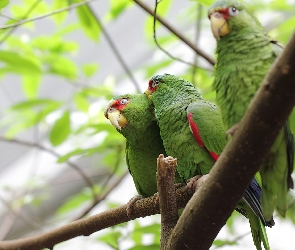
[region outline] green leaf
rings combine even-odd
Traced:
[[[77,13],[84,32],[89,38],[97,42],[99,39],[101,30],[99,25],[94,14],[88,5],[83,5],[75,9]]]
[[[0,51],[0,61],[4,62],[5,63],[10,67],[12,72],[14,72],[22,74],[40,74],[41,70],[39,64],[38,64],[36,59],[28,57],[22,56],[18,53],[9,51]]]
[[[71,42],[65,41],[59,36],[53,35],[55,36],[40,36],[32,40],[32,45],[36,48],[42,51],[49,51],[57,53],[66,52],[73,52],[77,51],[78,47],[78,44],[75,42]]]
[[[61,55],[50,54],[44,59],[48,64],[49,68],[49,72],[55,74],[68,78],[72,80],[76,78],[77,74],[77,68],[75,64],[70,60],[67,58],[60,56]]]
[[[105,235],[98,238],[97,240],[105,242],[107,244],[112,247],[116,249],[118,249],[118,241],[122,234],[120,233],[122,232],[113,232],[113,231]]]
[[[8,5],[9,4],[9,0],[0,0],[0,9],[1,9]]]
[[[100,150],[101,152],[100,147],[92,147],[94,148],[80,149],[76,149],[60,157],[57,161],[59,163],[61,163],[67,161],[70,157],[75,156],[90,156],[95,153],[98,153]]]
[[[68,11],[64,11],[62,12],[61,12],[52,16],[52,17],[56,23],[57,24],[59,25],[60,24],[64,21],[68,14]],[[55,10],[67,7],[68,5],[68,1],[66,0],[54,0],[53,3],[53,10]]]
[[[127,0],[119,0],[121,1],[115,0],[111,0],[111,4],[110,2],[111,7],[110,10],[107,15],[106,20],[109,20],[116,19],[125,9],[133,4],[133,1]]]
[[[197,2],[203,5],[208,7],[209,6],[213,4],[214,0],[194,0]]]
[[[50,133],[50,140],[53,145],[56,146],[60,144],[65,141],[68,136],[71,132],[70,121],[70,113],[69,111],[65,111],[62,116],[58,119],[56,121]]]
[[[96,63],[92,63],[90,64],[91,63],[83,65],[83,69],[84,73],[87,77],[91,77],[98,69],[98,64]]]
[[[151,245],[137,245],[133,247],[129,248],[129,250],[140,250],[144,249],[149,250],[159,250],[160,248],[160,244],[153,244]]]
[[[22,85],[24,92],[28,98],[36,98],[38,92],[41,79],[41,74],[25,74],[27,75],[23,75],[22,80],[23,80]]]
[[[57,211],[57,212],[58,215],[62,215],[67,213],[79,207],[84,203],[92,199],[93,198],[92,193],[86,192],[81,192],[69,198]]]
[[[38,123],[42,120],[49,114],[54,111],[61,106],[62,102],[56,102],[52,101],[46,102],[46,100],[32,100],[21,103],[15,105],[10,108],[8,113],[5,117],[7,122],[6,122],[9,126],[8,131],[5,132],[5,136],[12,138],[18,133],[33,126]],[[45,104],[47,105],[42,105]]]
[[[214,240],[213,245],[217,246],[218,247],[222,247],[228,245],[237,245],[237,242],[233,241],[226,240],[222,240],[216,239],[218,240]]]
[[[77,109],[84,112],[87,112],[89,108],[90,104],[86,98],[85,95],[84,95],[80,93],[76,93],[74,96],[74,99]]]
[[[58,106],[62,103],[49,99],[36,99],[34,100],[30,100],[22,102],[20,102],[10,107],[11,110],[20,110],[32,108],[40,106],[51,106],[56,105]]]

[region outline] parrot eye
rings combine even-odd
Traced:
[[[229,8],[228,12],[230,16],[237,16],[239,14],[239,10],[235,7],[233,7],[233,6]]]
[[[124,98],[120,100],[120,104],[122,105],[126,105],[128,103],[128,99],[124,99]]]
[[[154,88],[158,86],[160,82],[155,80],[152,80],[151,83],[151,87]]]

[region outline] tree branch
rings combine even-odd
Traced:
[[[127,171],[120,176],[113,184],[107,187],[107,190],[104,191],[103,194],[98,195],[96,196],[94,201],[86,208],[85,209],[85,210],[81,212],[81,214],[71,221],[75,221],[81,219],[85,216],[96,206],[109,195],[112,190],[118,186],[121,182],[129,173],[128,169]],[[106,185],[108,183],[107,181]],[[107,186],[105,185],[104,185],[102,186]]]
[[[26,23],[41,19],[66,11],[73,9],[97,0],[87,0],[85,1],[80,2],[73,4],[72,4],[64,8],[58,9],[54,11],[52,11],[43,15],[38,16],[31,18],[25,19],[15,23],[9,25],[1,26],[0,25],[0,30],[5,29],[11,28],[22,25]]]
[[[194,64],[181,59],[173,56],[173,55],[162,47],[158,42],[156,32],[156,23],[157,17],[156,19],[157,14],[158,0],[155,0],[155,5],[154,12],[153,17],[154,15],[153,22],[153,33],[154,41],[158,48],[162,51],[169,57],[175,60],[191,66],[194,68],[197,68],[197,64],[196,63]]]
[[[177,164],[177,160],[169,156],[165,159],[163,154],[160,154],[157,160],[157,183],[159,200],[161,217],[161,250],[165,249],[166,243],[172,231],[178,220],[177,202],[176,201],[174,181],[175,181],[175,173]]]
[[[8,139],[2,136],[0,136],[0,141],[10,142],[15,143],[26,146],[30,147],[34,147],[46,152],[58,158],[59,158],[62,156],[53,150],[39,144],[21,140],[15,139]],[[91,189],[93,194],[93,199],[95,199],[95,194],[93,188],[92,189],[93,184],[92,182],[84,172],[79,166],[69,161],[66,161],[67,164],[79,173],[79,174],[85,182]]]
[[[199,55],[209,62],[212,66],[213,65],[215,64],[215,60],[210,56],[204,52],[185,37],[183,36],[181,32],[177,30],[172,26],[165,20],[161,17],[157,15],[155,15],[156,19],[171,32],[186,44]],[[143,9],[151,15],[154,16],[154,11],[150,8],[144,3],[140,0],[134,0],[135,4],[136,3]]]
[[[0,250],[39,250],[45,248],[53,249],[53,246],[59,243],[73,238],[79,236],[88,236],[93,233],[106,228],[125,222],[132,220],[127,215],[126,208],[127,210],[127,204],[80,220],[78,220],[50,231],[46,233],[23,239],[4,241],[0,241]],[[152,197],[146,198],[139,200],[135,203],[132,212],[134,218],[144,217],[160,213],[159,212],[159,204],[157,200],[154,196]],[[186,191],[186,185],[176,189],[177,208],[181,208],[184,207],[193,194]],[[178,187],[177,183],[175,187]]]
[[[115,44],[111,38],[107,31],[102,24],[101,20],[100,19],[96,13],[93,10],[89,4],[88,5],[89,9],[93,14],[93,15],[96,19],[96,21],[105,37],[116,57],[119,62],[132,82],[134,86],[138,93],[142,92],[141,91],[141,90],[138,83],[133,75],[133,74],[127,65],[116,46],[115,45]]]
[[[205,250],[209,249],[216,236],[234,209],[259,167],[293,108],[295,103],[295,32],[292,37],[279,60],[275,62],[269,74],[267,75],[262,84],[245,115],[239,124],[239,127],[211,171],[208,179],[190,200],[172,233],[170,249],[194,249]]]

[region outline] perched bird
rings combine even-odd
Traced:
[[[126,94],[125,95],[117,96],[112,99],[104,110],[105,117],[111,121],[112,125],[116,127],[117,131],[123,135],[126,139],[126,161],[129,171],[132,176],[135,186],[139,195],[146,197],[154,195],[157,191],[156,173],[157,163],[157,157],[161,154],[167,155],[166,154],[160,135],[159,128],[155,119],[154,108],[150,99],[144,94],[138,94],[134,95]],[[178,177],[176,181],[180,181]]]
[[[220,108],[224,124],[229,134],[233,134],[261,83],[278,54],[282,51],[283,47],[277,42],[270,38],[255,16],[240,2],[236,0],[218,0],[208,9],[208,16],[210,20],[212,32],[217,41],[217,48],[216,50],[217,62],[215,66],[213,87],[216,92],[216,100],[217,104]],[[287,195],[289,188],[293,188],[293,181],[291,175],[293,171],[294,155],[294,138],[290,130],[288,119],[280,132],[260,168],[260,172],[262,180],[261,202],[263,214],[267,221],[271,219],[275,208],[283,217],[287,208]]]
[[[225,132],[220,112],[215,104],[205,101],[195,87],[189,82],[179,77],[167,74],[154,76],[149,82],[149,86],[145,93],[150,96],[154,104],[156,117],[160,128],[160,132],[167,154],[177,158],[178,162],[177,170],[181,177],[187,180],[196,175],[201,175],[208,174],[213,165],[218,158],[226,144]],[[267,250],[269,246],[264,226],[270,226],[274,225],[273,220],[266,221],[262,214],[260,204],[260,193],[259,179],[253,179],[236,209],[249,219],[252,233],[255,245],[260,246],[262,241]]]

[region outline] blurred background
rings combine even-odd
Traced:
[[[215,94],[211,88],[213,66],[202,57],[197,55],[192,47],[184,43],[185,39],[213,58],[216,43],[211,33],[206,9],[213,1],[163,0],[158,4],[157,13],[164,19],[164,25],[159,23],[153,29],[153,17],[149,14],[154,12],[155,1],[109,0],[94,0],[77,8],[76,4],[84,1],[58,0],[47,1],[36,0],[0,1],[0,78],[0,240],[17,239],[41,233],[85,216],[95,214],[125,203],[137,193],[125,163],[125,140],[103,115],[104,107],[114,95],[126,93],[142,93],[147,87],[148,80],[156,74],[167,73],[178,75],[192,82],[200,91],[204,98],[214,102]],[[116,226],[86,237],[79,237],[57,245],[55,249],[159,249],[160,216],[156,215]],[[295,0],[251,1],[246,2],[272,37],[286,44],[295,27]],[[252,241],[249,224],[245,218],[234,212],[214,242],[212,249],[255,249]],[[292,248],[295,218],[294,192],[290,193],[290,209],[285,219],[275,216],[276,225],[267,231],[272,249],[285,250]],[[158,47],[154,38],[154,29],[156,33]],[[167,29],[166,22],[173,28]]]

